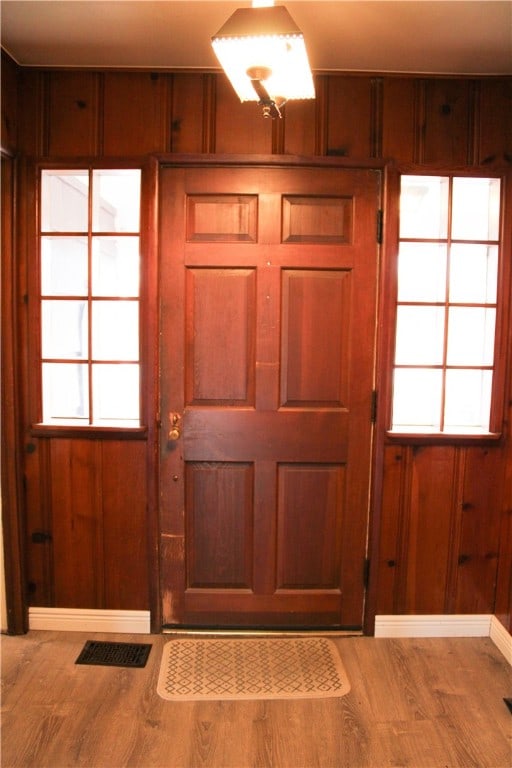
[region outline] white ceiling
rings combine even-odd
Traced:
[[[284,4],[304,34],[312,68],[316,72],[327,71],[470,74],[512,74],[512,0],[342,0],[289,0],[278,2]],[[219,69],[210,44],[210,39],[237,7],[250,7],[251,0],[1,0],[1,45],[20,65],[54,67],[131,68],[205,70]]]

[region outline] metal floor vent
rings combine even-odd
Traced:
[[[131,667],[135,667],[140,668],[145,666],[151,649],[151,644],[139,644],[119,642],[93,641],[87,641],[79,656],[74,664]]]

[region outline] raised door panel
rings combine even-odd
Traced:
[[[187,359],[186,372],[186,400],[189,405],[233,403],[249,405],[254,404],[255,383],[255,361],[254,357],[255,341],[254,313],[255,297],[255,271],[251,269],[207,269],[187,269],[186,308],[187,319],[186,328]]]
[[[277,552],[277,571],[276,590],[319,589],[340,591],[339,577],[341,562],[339,543],[342,535],[343,518],[345,467],[340,465],[294,463],[278,465]]]
[[[253,589],[252,553],[254,484],[253,465],[249,463],[210,463],[188,462],[186,467],[188,496],[187,507],[187,585],[188,589],[201,588],[238,588]]]
[[[282,278],[281,391],[281,406],[328,407],[342,408],[347,401],[349,361],[349,325],[351,310],[350,303],[351,271],[311,270],[283,270]]]

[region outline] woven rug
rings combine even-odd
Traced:
[[[210,638],[174,639],[165,645],[163,653],[157,688],[158,694],[164,699],[174,701],[245,699],[280,699],[341,697],[350,690],[350,685],[335,643],[331,640],[323,638]]]

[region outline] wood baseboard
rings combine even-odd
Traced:
[[[126,611],[54,608],[38,607],[29,607],[29,630],[47,630],[70,631],[128,633],[150,634],[150,611]]]
[[[490,637],[508,662],[512,665],[512,637],[498,619],[491,614],[465,614],[461,615],[386,615],[376,616],[375,623],[375,637],[401,637],[405,638],[418,637]]]
[[[375,637],[477,637],[490,635],[491,614],[480,614],[446,615],[386,615],[376,616],[375,625]]]
[[[496,617],[490,614],[469,614],[465,615],[386,615],[376,616],[375,625],[375,637],[490,637],[509,663],[512,665],[512,637],[506,629]],[[150,611],[125,611],[31,607],[29,611],[29,629],[37,630],[131,633],[150,634]]]

